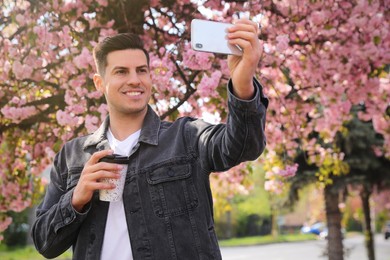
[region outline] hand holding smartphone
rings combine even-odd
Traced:
[[[242,56],[242,50],[238,46],[229,44],[227,38],[227,28],[233,26],[232,24],[210,21],[206,20],[194,19],[191,23],[191,45],[194,50],[198,51],[225,54],[233,55]]]

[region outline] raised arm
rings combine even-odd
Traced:
[[[263,47],[258,38],[259,28],[257,24],[249,20],[243,19],[236,21],[235,25],[229,28],[228,33],[229,44],[238,45],[243,51],[243,56],[228,56],[228,64],[233,85],[233,94],[238,98],[246,100],[254,98],[255,88],[253,84],[253,79],[255,76],[256,69],[262,55]]]

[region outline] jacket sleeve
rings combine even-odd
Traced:
[[[87,215],[89,210],[88,205],[87,210],[82,213],[78,213],[72,206],[71,201],[74,187],[67,187],[67,178],[68,174],[65,159],[61,155],[65,156],[64,148],[56,156],[50,174],[50,182],[48,185],[45,196],[42,202],[38,207],[36,211],[36,220],[32,227],[32,237],[36,248],[39,252],[41,254],[47,258],[53,258],[58,256],[67,250],[75,242],[80,225]]]
[[[258,81],[254,78],[255,94],[253,100],[241,100],[234,96],[232,90],[233,86],[230,80],[228,84],[228,107],[229,111],[226,124],[211,125],[200,121],[196,122],[198,129],[199,136],[197,145],[198,149],[198,153],[202,164],[202,168],[209,172],[225,171],[243,162],[257,159],[264,150],[266,144],[265,129],[266,111],[268,104],[268,100],[262,92],[262,87]]]

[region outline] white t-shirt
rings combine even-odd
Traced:
[[[106,224],[101,256],[101,260],[133,260],[130,241],[123,203],[123,197],[118,201],[114,202],[110,202]],[[122,141],[116,140],[109,128],[107,134],[107,138],[109,142],[111,149],[113,149],[115,154],[118,154],[128,156],[133,147],[135,146],[139,138],[141,130],[139,130],[132,134]]]

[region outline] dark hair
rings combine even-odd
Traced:
[[[131,33],[123,33],[107,37],[96,45],[93,50],[93,55],[97,70],[99,74],[104,75],[105,69],[107,65],[107,55],[111,52],[120,50],[133,49],[138,49],[144,52],[147,59],[147,64],[149,67],[149,54],[145,49],[142,41],[138,35]]]

